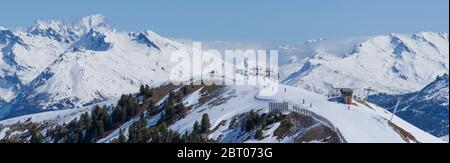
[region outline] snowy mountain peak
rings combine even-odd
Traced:
[[[61,42],[61,41],[65,41],[67,43],[75,40],[75,38],[78,38],[87,33],[92,29],[98,30],[103,29],[111,29],[111,27],[103,15],[98,14],[84,17],[71,22],[64,20],[63,21],[59,20],[55,20],[53,19],[44,21],[42,20],[37,20],[33,26],[28,29],[28,33],[34,35],[38,35],[51,38]]]
[[[83,36],[79,41],[74,44],[74,49],[78,49],[82,48],[87,50],[100,51],[104,51],[110,48],[112,45],[111,43],[106,41],[106,35],[105,35],[98,31],[93,30],[95,29],[90,29],[88,33]]]
[[[392,33],[388,35],[377,36],[369,38],[354,44],[350,51],[342,57],[326,58],[315,55],[311,55],[300,62],[300,66],[296,66],[297,71],[291,71],[285,74],[284,82],[291,85],[298,86],[320,93],[327,93],[330,89],[330,85],[339,85],[342,87],[350,87],[361,88],[370,86],[380,91],[394,94],[399,93],[405,93],[420,90],[425,85],[436,79],[436,75],[441,75],[448,72],[449,68],[449,44],[448,33],[428,32],[423,32],[410,35]],[[313,54],[318,51],[315,48],[313,52],[308,54]],[[339,57],[339,54],[334,55]]]
[[[449,41],[448,33],[442,32],[421,32],[410,35],[394,33],[391,33],[388,35],[383,36],[383,35],[370,38],[365,41],[356,44],[352,47],[350,51],[346,56],[350,56],[356,54],[369,52],[371,50],[388,52],[392,52],[393,56],[397,57],[401,57],[401,53],[408,53],[412,54],[417,53],[416,50],[421,50],[417,46],[417,44],[421,44],[425,43],[436,50],[445,46],[445,43],[443,46],[442,43],[447,40],[447,47],[448,45],[448,39]],[[440,45],[436,45],[435,42],[442,44]]]
[[[64,20],[64,22],[59,20],[51,19],[49,20],[36,20],[35,24],[30,28],[30,31],[39,30],[45,30],[50,28],[54,30],[59,31],[63,29],[67,24]]]
[[[448,74],[444,74],[442,75],[437,77],[437,80],[442,79],[447,79],[448,82],[449,76]]]
[[[52,20],[45,21],[37,20],[35,24],[30,28],[28,29],[28,33],[34,36],[39,36],[46,37],[59,41],[59,42],[64,41],[68,42],[70,40],[64,40],[65,36],[69,35],[69,26],[66,21]]]
[[[447,74],[442,74],[444,75],[437,76],[435,80],[420,91],[423,93],[429,94],[428,99],[440,100],[446,102],[444,105],[448,106],[449,98],[449,75]],[[432,94],[432,98],[431,96]]]
[[[4,66],[0,72],[0,100],[5,101],[0,108],[0,118],[9,117],[47,110],[68,109],[109,99],[138,90],[141,84],[156,84],[168,80],[169,71],[173,65],[169,60],[170,52],[177,49],[188,51],[189,47],[162,37],[151,31],[145,31],[134,33],[129,33],[118,31],[111,27],[103,15],[93,15],[70,22],[52,20],[48,21],[39,21],[28,30],[20,30],[16,32],[7,30],[0,30],[0,45],[1,51],[0,66]]]

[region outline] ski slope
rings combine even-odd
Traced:
[[[169,127],[180,133],[191,130],[194,122],[199,121],[204,113],[208,113],[213,129],[223,121],[226,122],[224,126],[219,126],[218,130],[208,136],[211,138],[217,138],[225,134],[233,134],[228,128],[231,119],[236,116],[254,110],[258,110],[261,112],[268,112],[268,102],[281,102],[285,101],[289,103],[301,106],[313,112],[326,118],[338,128],[347,142],[352,143],[411,143],[416,141],[426,143],[442,143],[444,141],[425,132],[395,116],[392,121],[395,125],[409,133],[415,138],[409,139],[402,138],[401,134],[389,125],[388,121],[391,117],[391,113],[382,108],[372,104],[365,105],[357,102],[348,109],[347,105],[327,100],[325,96],[305,90],[306,89],[283,85],[278,85],[277,93],[272,96],[267,96],[261,93],[262,87],[266,88],[271,87],[273,83],[266,79],[260,78],[263,80],[262,85],[252,86],[233,86],[235,85],[224,86],[219,95],[211,99],[204,104],[200,104],[199,99],[205,95],[200,92],[202,88],[192,93],[184,99],[184,103],[189,103],[193,108],[184,118],[177,121]],[[82,113],[91,111],[92,106],[83,108],[39,113],[3,120],[0,123],[5,126],[20,122],[24,122],[30,118],[32,122],[38,123],[49,122],[55,125],[67,123],[72,120],[79,117]],[[290,137],[286,137],[280,140],[273,136],[273,132],[279,124],[273,124],[264,133],[267,137],[260,141],[251,139],[244,142],[248,143],[263,142],[267,143],[271,142],[288,143],[294,140]],[[125,136],[130,125],[140,118],[134,118],[115,130],[109,135],[97,142],[104,143],[110,142],[119,136],[119,131],[123,129]],[[163,113],[161,113],[149,119],[149,126],[155,125]],[[112,105],[119,99],[114,99],[99,105]],[[220,142],[235,142],[240,140],[224,140]],[[3,128],[2,133],[6,132],[7,128]],[[165,99],[164,97],[158,104]],[[305,104],[302,103],[305,98]]]
[[[248,112],[251,110],[257,110],[261,109],[264,113],[268,111],[268,102],[272,101],[277,102],[281,102],[285,101],[294,104],[302,106],[326,118],[330,121],[340,130],[346,141],[353,143],[387,143],[414,142],[414,140],[405,139],[389,125],[388,121],[391,117],[391,113],[380,107],[370,104],[369,107],[356,102],[354,103],[359,106],[352,105],[349,111],[347,105],[329,101],[325,96],[311,92],[301,88],[283,85],[279,85],[279,89],[274,96],[261,96],[260,92],[262,85],[258,86],[225,86],[221,96],[195,108],[184,118],[169,127],[180,132],[191,131],[195,121],[200,121],[201,117],[204,113],[208,113],[213,129],[223,121],[229,122],[234,116]],[[412,135],[418,142],[437,143],[443,142],[442,140],[427,133],[399,118],[395,116],[391,122]],[[217,105],[210,105],[213,101],[221,98],[223,103]],[[227,131],[228,126],[226,125],[219,129],[224,135]],[[210,137],[217,137],[222,133],[215,133],[214,135],[210,135]],[[304,98],[306,102],[305,106],[302,103]],[[309,107],[311,103],[313,107]]]

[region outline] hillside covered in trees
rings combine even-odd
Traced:
[[[201,120],[193,126],[192,132],[179,133],[168,129],[168,126],[185,115],[191,109],[182,103],[182,98],[199,88],[195,86],[185,86],[177,87],[169,84],[156,88],[151,88],[147,85],[142,85],[138,94],[134,94],[122,95],[116,105],[106,106],[96,106],[89,112],[85,112],[78,118],[76,118],[68,123],[47,128],[44,124],[39,127],[32,122],[16,123],[15,128],[25,131],[20,137],[2,139],[1,142],[18,142],[41,143],[94,143],[108,135],[114,130],[118,128],[125,123],[135,118],[139,119],[129,127],[127,137],[121,129],[119,137],[110,142],[117,143],[188,143],[215,142],[207,139],[207,134],[211,125],[206,113]],[[158,115],[162,115],[155,125],[149,125],[148,120]],[[44,135],[41,131],[46,130]],[[157,105],[158,100],[161,104]]]

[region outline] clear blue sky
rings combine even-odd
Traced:
[[[120,30],[131,31],[137,31],[145,29],[150,29],[164,36],[180,38],[189,38],[199,40],[238,40],[284,42],[293,42],[324,37],[331,38],[339,38],[353,36],[365,36],[391,33],[389,32],[406,33],[413,33],[423,31],[431,31],[448,32],[449,26],[449,0],[220,0],[125,0],[121,1],[115,0],[74,0],[70,1],[62,0],[9,0],[1,2],[0,11],[0,26],[9,27],[28,27],[37,19],[72,19],[97,13],[105,15],[111,24]]]

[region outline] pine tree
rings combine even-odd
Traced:
[[[188,109],[188,108],[184,106],[185,105],[181,103],[177,106],[179,106],[178,113],[179,116],[184,118],[189,110]]]
[[[203,114],[201,122],[201,133],[205,133],[208,132],[211,126],[208,114],[204,113],[206,114]]]
[[[255,137],[256,139],[261,140],[264,138],[263,133],[261,129],[258,129],[256,132]]]
[[[188,131],[184,131],[186,132],[181,136],[181,143],[189,143],[188,140],[189,142],[188,138],[189,140],[189,135]]]
[[[125,110],[122,106],[118,105],[114,110],[111,116],[112,116],[112,122],[115,123],[121,123],[127,120],[127,114]]]
[[[152,97],[153,95],[152,89],[149,89],[151,88],[147,85],[145,85],[145,97],[146,99]]]
[[[96,123],[98,124],[97,128],[98,126],[97,131],[98,131],[97,136],[102,136],[104,133],[105,132],[103,120],[102,122],[101,120]]]
[[[121,128],[119,132],[118,143],[126,143],[126,138],[122,129]]]
[[[150,100],[149,104],[147,105],[149,105],[147,109],[147,110],[149,113],[149,115],[153,115],[157,114],[159,110],[158,107],[156,107],[154,102],[151,100]]]
[[[164,105],[165,114],[163,116],[163,120],[169,122],[170,122],[175,119],[176,112],[175,107],[170,103],[172,102],[167,101]]]
[[[91,129],[92,125],[92,120],[88,113],[86,111],[82,116],[83,121],[82,123],[84,124],[85,130],[87,130]]]
[[[262,118],[253,110],[251,110],[250,113],[249,117],[245,122],[245,126],[244,126],[246,131],[251,131],[257,127],[261,126],[262,120]]]
[[[145,91],[145,88],[143,84],[142,86],[141,84],[140,89],[139,91],[140,95],[144,95]]]
[[[251,120],[253,121],[256,126],[259,126],[261,122],[261,119],[259,115],[255,112],[253,111],[255,110],[251,110],[250,115]]]
[[[140,118],[139,120],[131,125],[129,129],[129,138],[128,142],[133,143],[146,143],[146,141],[148,138],[147,132],[146,130],[147,124],[147,120],[144,118]]]
[[[193,126],[193,133],[200,133],[201,131],[200,125],[199,125],[198,121],[195,121],[194,125]]]
[[[245,127],[245,131],[250,132],[248,131],[252,131],[255,127],[255,124],[253,120],[250,118],[246,120]]]
[[[29,130],[31,136],[30,143],[43,143],[44,139],[42,134],[40,133],[35,125],[32,125],[30,129]]]
[[[193,89],[189,87],[191,86],[186,85],[181,88],[181,93],[184,95],[188,95],[188,93]]]

